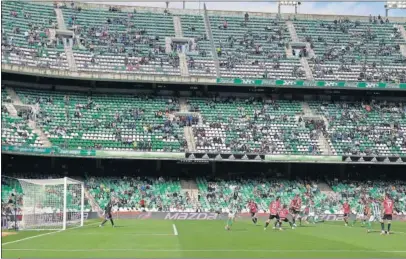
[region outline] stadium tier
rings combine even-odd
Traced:
[[[131,177],[117,178],[96,178],[92,177],[85,183],[101,208],[105,207],[111,196],[119,200],[119,211],[138,211],[144,209],[139,205],[142,199],[145,203],[145,211],[176,211],[193,212],[197,209],[207,212],[227,212],[236,203],[240,212],[248,212],[246,205],[251,200],[255,201],[258,205],[260,213],[268,211],[270,202],[280,195],[282,204],[289,204],[296,194],[303,198],[303,209],[307,206],[310,199],[314,202],[317,212],[324,214],[337,214],[342,213],[342,205],[347,199],[355,212],[366,197],[372,197],[379,200],[388,192],[396,202],[395,206],[400,214],[406,214],[405,183],[400,181],[394,182],[383,181],[361,182],[347,182],[329,181],[330,186],[322,182],[326,189],[321,192],[317,182],[291,181],[265,178],[259,179],[217,180],[208,180],[204,178],[197,178],[197,197],[193,197],[194,189],[182,189],[181,181],[172,179]]]
[[[206,212],[216,212],[221,213],[228,212],[231,207],[236,206],[239,212],[248,212],[246,205],[252,200],[257,203],[259,212],[268,212],[270,202],[280,195],[282,204],[289,204],[295,195],[299,195],[303,201],[303,209],[309,205],[309,200],[313,201],[318,214],[342,214],[342,204],[347,200],[353,209],[354,213],[357,213],[359,205],[364,203],[365,199],[369,197],[380,199],[388,192],[394,200],[396,209],[400,215],[406,215],[406,202],[405,183],[401,181],[344,181],[330,180],[327,185],[324,181],[318,182],[297,181],[266,178],[241,178],[234,180],[213,180],[200,177],[196,179],[196,189],[183,188],[180,180],[149,177],[88,177],[85,182],[85,186],[95,203],[92,209],[104,208],[112,198],[116,203],[115,210],[121,212],[146,210],[152,212],[162,211],[179,212],[194,212],[198,210]],[[2,178],[2,201],[4,205],[11,199],[11,194],[22,195],[22,189],[17,180],[9,178]],[[88,200],[88,195],[84,206],[86,211],[90,211],[92,202]],[[47,201],[51,202],[54,198],[54,192],[49,191]],[[54,205],[49,205],[42,204],[42,207],[52,211]],[[71,210],[79,209],[72,205]],[[141,207],[142,201],[145,206]]]
[[[294,22],[298,36],[302,42],[306,42],[310,43],[314,52],[315,56],[310,59],[313,74],[316,79],[331,81],[395,81],[399,80],[403,83],[406,79],[406,74],[405,65],[400,62],[402,55],[400,51],[400,45],[406,43],[397,27],[384,18],[380,19],[369,20],[371,21],[351,21],[347,19],[330,21],[295,20]]]
[[[140,8],[110,9],[106,6],[75,4],[68,5],[30,4],[8,1],[3,4],[2,21],[4,25],[2,42],[3,64],[8,64],[84,72],[103,73],[140,74],[162,76],[191,76],[233,78],[266,78],[274,80],[314,80],[344,82],[377,82],[406,83],[406,62],[404,46],[406,42],[406,32],[403,27],[405,22],[400,19],[393,21],[379,17],[357,17],[351,20],[345,18],[308,16],[288,17],[269,14],[228,13],[202,10],[197,12]],[[70,35],[62,39],[59,35]]]
[[[39,90],[16,88],[15,92],[22,104],[29,107],[38,107],[35,115],[22,111],[12,116],[9,102],[4,102],[2,109],[2,120],[3,124],[2,143],[10,145],[35,146],[52,146],[67,149],[141,151],[173,152],[196,151],[216,153],[236,153],[286,155],[350,155],[399,157],[406,155],[406,103],[400,101],[342,102],[314,101],[302,102],[294,100],[273,99],[268,97],[246,97],[220,96],[212,98],[163,96],[139,94],[110,94],[96,93],[91,95],[79,92]],[[2,100],[10,101],[6,90]]]
[[[18,95],[25,104],[39,104],[42,111],[38,123],[45,134],[53,145],[71,149],[141,150],[150,151],[175,151],[184,150],[186,144],[184,138],[183,126],[182,121],[171,119],[171,113],[179,110],[179,104],[176,98],[165,98],[161,97],[101,94],[89,96],[85,94],[65,92],[54,92],[20,89],[16,91]]]

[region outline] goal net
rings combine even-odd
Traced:
[[[23,193],[22,206],[22,218],[18,228],[27,230],[31,229],[38,230],[64,230],[68,227],[75,226],[83,226],[84,204],[84,183],[70,178],[65,177],[57,179],[18,179],[21,185]]]

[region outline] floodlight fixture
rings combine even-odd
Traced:
[[[396,9],[406,9],[406,0],[402,0],[398,1],[387,1],[385,5],[386,13],[386,17],[388,17],[389,10]]]
[[[278,4],[278,13],[280,16],[281,10],[281,6],[294,6],[295,8],[295,14],[297,14],[297,8],[300,4],[301,6],[301,2],[297,1],[279,1]]]

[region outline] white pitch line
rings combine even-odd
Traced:
[[[91,226],[94,225],[99,224],[98,222],[96,223],[94,223],[83,226],[84,227],[79,226],[71,228],[69,228],[65,230],[60,230],[52,232],[42,234],[28,237],[20,239],[13,241],[7,242],[2,244],[2,246],[10,244],[17,243],[22,241],[29,240],[31,239],[40,237],[54,234],[59,233],[65,231],[81,228],[83,228],[87,226]]]
[[[28,237],[20,239],[13,241],[7,242],[2,244],[2,246],[15,243],[36,238],[44,236],[58,233],[64,230],[58,230],[60,231],[56,231],[42,234]]]
[[[178,232],[175,224],[173,224],[173,231],[175,236],[178,236]]]
[[[173,236],[173,234],[163,233],[120,233],[120,235],[140,236]],[[95,233],[97,232],[93,233],[73,233],[71,234],[78,235],[107,235],[111,236],[113,234],[110,232],[105,233],[101,232]]]
[[[38,251],[61,252],[86,252],[109,251],[113,252],[116,251],[127,251],[150,252],[267,252],[290,253],[312,252],[317,253],[337,253],[352,252],[375,253],[379,252],[382,253],[406,253],[406,250],[397,251],[385,250],[381,251],[377,250],[309,250],[276,250],[256,249],[252,250],[230,249],[190,249],[133,249],[129,248],[117,249],[38,249],[34,248],[30,249],[18,248],[14,249],[4,249],[3,247],[2,251]]]

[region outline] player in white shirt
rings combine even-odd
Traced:
[[[372,223],[376,221],[380,222],[382,218],[382,211],[380,206],[379,203],[371,198],[370,199],[370,210],[369,214],[368,227],[367,231],[368,233],[371,231],[372,227]]]
[[[236,206],[232,206],[229,211],[228,213],[228,217],[227,222],[225,229],[228,230],[230,230],[232,226],[235,219],[236,213],[237,209],[236,211]]]
[[[310,200],[308,206],[308,213],[307,222],[314,224],[316,223],[317,219],[315,211],[315,205],[313,201],[314,200]]]

